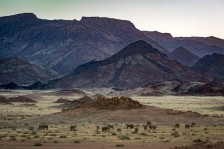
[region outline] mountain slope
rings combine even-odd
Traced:
[[[213,36],[209,36],[211,37],[177,37],[180,39],[187,39],[201,42],[207,45],[211,46],[215,45],[220,47],[224,49],[224,40]]]
[[[175,49],[179,47],[183,47],[185,48],[192,53],[200,57],[202,57],[206,55],[210,55],[214,53],[224,54],[224,48],[223,48],[219,46],[221,44],[208,44],[199,40],[195,40],[192,38],[182,37],[178,37],[174,38],[171,34],[166,33],[154,32],[147,31],[143,32],[145,35],[161,45],[162,46],[171,52],[175,50]],[[215,43],[214,41],[213,43]]]
[[[190,52],[186,49],[182,47],[180,47],[176,49],[172,52],[168,54],[168,58],[169,57],[175,60],[176,60],[182,64],[186,66],[190,66],[194,64],[196,61],[200,59],[199,57]]]
[[[56,73],[49,71],[43,68],[39,67],[24,60],[19,58],[8,58],[6,59],[1,59],[0,62],[0,85],[5,84],[7,84],[13,82],[17,84],[24,85],[26,85],[34,83],[38,81],[45,82],[46,82],[55,78],[56,77],[57,77]]]
[[[150,82],[161,82],[170,80],[185,81],[200,81],[205,78],[202,77],[198,74],[186,67],[177,62],[170,59],[164,54],[163,54],[144,41],[140,40],[129,45],[116,54],[102,61],[95,61],[84,64],[76,68],[71,74],[56,80],[51,81],[45,88],[68,88],[79,87],[83,88],[94,87],[111,87],[134,88]]]
[[[215,53],[214,54],[205,56],[195,63],[192,67],[193,69],[197,71],[213,78],[220,79],[224,79],[224,55],[219,54]]]
[[[129,21],[106,18],[92,17],[83,17],[80,21],[74,20],[45,20],[37,18],[34,14],[28,13],[11,16],[0,17],[0,56],[4,58],[13,57],[21,57],[35,64],[37,64],[49,69],[52,69],[62,75],[67,74],[81,64],[94,60],[101,60],[114,54],[127,45],[137,40],[141,39],[146,41],[162,52],[167,53],[167,51],[158,44],[146,36],[140,31]]]

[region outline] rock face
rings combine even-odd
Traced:
[[[194,70],[211,77],[213,78],[220,79],[224,80],[224,55],[215,53],[211,55],[208,55],[204,57],[195,63],[192,67]]]
[[[42,82],[46,82],[53,79],[57,77],[57,74],[51,71],[49,71],[44,68],[37,66],[26,61],[20,58],[7,58],[5,59],[1,59],[0,62],[0,85],[11,83],[11,87],[12,86],[14,85],[16,87],[17,84],[22,85],[26,85],[34,83],[38,81]],[[15,82],[13,83],[10,82]]]
[[[183,81],[201,81],[206,78],[204,78],[197,73],[184,66],[177,62],[168,58],[165,54],[163,54],[144,41],[140,40],[129,45],[122,50],[116,54],[104,60],[100,61],[95,61],[84,64],[78,67],[70,74],[61,78],[52,81],[45,86],[48,88],[72,88],[77,87],[81,88],[98,87],[112,87],[133,88],[145,84],[149,82],[161,82],[170,80]]]
[[[199,57],[190,52],[186,49],[182,47],[180,47],[176,49],[172,52],[168,54],[168,58],[169,57],[177,61],[186,66],[191,66],[197,61],[200,59]]]
[[[33,14],[27,13],[25,14],[20,14],[12,16],[0,17],[0,57],[4,58],[13,57],[21,57],[33,63],[53,70],[63,75],[67,74],[81,64],[83,64],[93,60],[101,60],[114,54],[127,45],[133,42],[141,39],[146,41],[153,46],[166,54],[167,51],[158,44],[146,36],[140,31],[129,21],[106,18],[92,17],[83,17],[80,21],[74,20],[47,20],[39,19]]]
[[[171,34],[168,33],[152,32],[147,31],[142,33],[146,34],[145,35],[158,43],[163,47],[170,51],[171,52],[175,50],[176,48],[183,47],[185,48],[192,53],[200,57],[202,57],[206,55],[210,55],[214,53],[224,54],[224,48],[223,46],[224,40],[217,38],[213,38],[211,42],[211,40],[206,40],[206,37],[205,39],[200,37],[199,38],[187,37],[178,37],[174,38]]]

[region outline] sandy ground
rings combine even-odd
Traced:
[[[223,97],[205,97],[183,96],[140,97],[131,97],[148,106],[143,109],[110,111],[106,110],[88,109],[77,109],[61,112],[61,108],[53,108],[61,103],[54,103],[57,99],[61,97],[73,100],[78,99],[80,95],[65,95],[59,96],[48,92],[51,91],[15,91],[13,92],[0,92],[0,94],[9,97],[21,95],[27,96],[39,102],[34,105],[23,105],[26,103],[12,103],[12,105],[0,105],[0,149],[20,149],[41,148],[45,149],[52,148],[69,148],[86,148],[97,149],[101,148],[110,149],[122,147],[131,149],[137,148],[141,149],[148,148],[157,149],[172,148],[184,146],[189,146],[189,148],[204,147],[207,148],[211,144],[224,141],[224,112],[212,107],[224,105],[224,101]],[[143,125],[147,121],[151,121],[153,125],[157,126],[156,130],[144,130]],[[111,129],[110,132],[102,132],[101,127],[109,124],[114,125],[114,129]],[[126,129],[126,123],[133,123],[138,130],[138,133],[133,133],[135,129]],[[38,126],[43,123],[49,124],[49,130],[39,130]],[[184,125],[193,123],[197,123],[194,127],[190,127],[190,129],[186,129]],[[77,130],[71,132],[69,128],[72,124],[76,124]],[[180,128],[173,128],[176,123],[180,124]],[[222,143],[215,147],[224,148]],[[39,143],[43,146],[35,146],[34,143]],[[121,132],[117,132],[117,128],[121,128]],[[96,126],[100,126],[99,130],[96,129]]]

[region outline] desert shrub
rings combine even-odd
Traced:
[[[165,140],[162,142],[169,142],[169,140]]]
[[[180,137],[179,136],[178,132],[173,132],[175,133],[170,134],[176,138]]]
[[[27,137],[28,140],[32,139],[30,138],[32,137]]]
[[[31,133],[32,135],[36,135],[38,133],[36,131],[32,131]]]
[[[116,147],[124,147],[126,145],[122,144],[116,144]]]
[[[28,136],[24,134],[20,136],[24,138]]]
[[[2,134],[4,135],[0,135],[0,139],[3,138],[7,137],[7,134]]]
[[[121,140],[130,140],[129,136],[123,135],[121,135],[117,137]]]
[[[34,138],[39,138],[41,136],[35,135]]]
[[[78,140],[74,140],[74,143],[80,143],[80,141]]]
[[[202,143],[204,142],[200,139],[196,139],[192,141],[195,143]]]
[[[139,137],[137,137],[133,139],[137,140],[141,140],[141,138]]]
[[[16,141],[16,136],[10,136],[10,140],[12,141]]]
[[[55,140],[53,143],[57,143],[59,142]]]
[[[143,132],[139,134],[143,136],[148,136],[148,134],[144,132]]]
[[[112,135],[117,135],[117,133],[113,132],[112,131]]]
[[[67,138],[67,136],[65,135],[60,135],[59,138]]]
[[[37,142],[32,145],[34,146],[41,146],[43,145],[39,142]]]

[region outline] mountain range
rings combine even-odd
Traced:
[[[93,61],[79,66],[70,74],[61,78],[54,80],[47,84],[47,88],[76,88],[107,87],[133,88],[138,87],[147,83],[151,83],[169,81],[206,81],[207,79],[203,76],[193,71],[189,68],[169,58],[164,54],[160,52],[144,41],[140,40],[129,45],[116,54],[104,60],[100,61]]]
[[[131,23],[130,21],[96,17],[83,17],[80,21],[74,20],[46,20],[37,18],[33,13],[25,13],[11,16],[0,17],[0,57],[4,58],[13,57],[20,57],[33,63],[55,71],[62,75],[69,73],[81,64],[94,60],[101,60],[114,54],[127,45],[137,40],[143,39],[162,52],[167,53],[166,49],[161,47],[161,46],[146,36]]]
[[[80,21],[76,20],[50,20],[40,19],[31,13],[24,13],[11,16],[0,17],[0,52],[1,68],[0,77],[1,75],[0,85],[6,86],[9,82],[9,86],[24,85],[28,85],[37,82],[29,88],[39,87],[50,80],[57,78],[44,86],[48,88],[92,87],[111,87],[132,88],[151,83],[167,81],[176,81],[180,82],[191,81],[200,81],[205,82],[209,80],[207,77],[214,79],[223,79],[223,68],[224,40],[216,37],[174,37],[168,33],[164,33],[138,30],[130,21],[109,18],[93,17],[83,17]]]
[[[174,37],[169,33],[162,33],[155,31],[152,32],[148,31],[144,31],[144,34],[151,39],[155,41],[159,44],[166,49],[171,52],[175,50],[177,48],[182,47],[186,49],[195,55],[199,56],[197,57],[202,57],[206,55],[210,55],[214,53],[224,54],[224,49],[223,44],[224,46],[224,41],[223,39],[208,37],[209,38],[199,37],[196,38],[192,37]],[[209,42],[206,41],[208,40]]]

